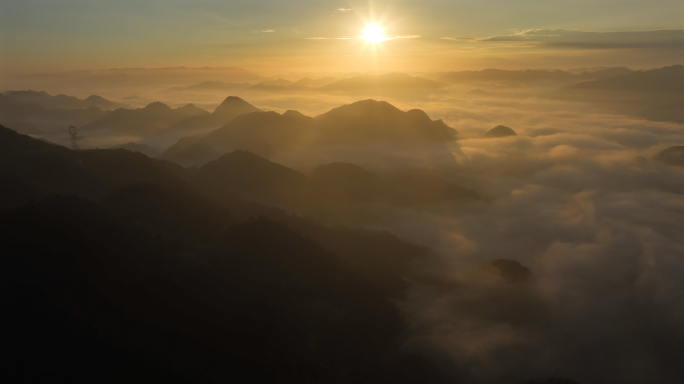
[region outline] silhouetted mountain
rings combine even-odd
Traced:
[[[205,116],[210,114],[209,112],[198,107],[197,107],[193,104],[188,104],[184,106],[177,108],[176,111],[188,117],[201,116]]]
[[[51,196],[12,210],[0,210],[0,272],[5,325],[13,331],[3,341],[3,350],[12,352],[3,358],[11,365],[2,373],[6,379],[87,382],[191,382],[195,383],[260,382],[446,382],[439,369],[419,355],[400,350],[406,329],[402,313],[393,301],[405,296],[414,263],[433,256],[429,250],[404,242],[387,233],[327,226],[270,208],[228,200],[221,204],[210,196],[226,197],[231,191],[252,198],[306,190],[307,176],[241,150],[193,171],[124,150],[73,151],[0,128],[1,207],[15,206],[22,200],[41,198],[43,193],[67,193],[79,196]],[[12,194],[8,194],[5,182],[11,179]]]
[[[503,279],[510,283],[519,284],[532,282],[535,278],[534,274],[526,267],[514,260],[499,259],[490,262],[485,265],[485,268],[493,271]]]
[[[219,155],[207,141],[203,140],[204,135],[195,135],[181,138],[173,145],[161,154],[159,158],[168,160],[187,166],[196,166],[205,164],[209,161],[217,159]]]
[[[238,149],[243,149],[266,156],[267,148],[292,148],[301,144],[306,138],[316,134],[314,119],[307,117],[296,111],[287,111],[281,115],[275,112],[258,112],[241,115],[222,127],[208,134],[204,139],[220,152],[226,152]]]
[[[206,135],[202,140],[220,154],[242,149],[266,156],[270,153],[329,145],[391,145],[396,144],[407,145],[450,142],[456,139],[457,132],[439,120],[433,121],[422,110],[412,110],[404,112],[386,102],[367,100],[336,108],[315,118],[307,117],[296,111],[288,111],[281,115],[274,112],[243,114],[222,127]],[[188,141],[184,140],[168,149],[162,157],[188,166],[175,156]],[[213,159],[212,154],[205,157],[205,161]]]
[[[0,244],[4,287],[12,291],[12,297],[3,294],[7,323],[14,331],[4,342],[4,347],[13,350],[12,360],[52,376],[79,381],[130,380],[168,381],[175,376],[184,377],[184,382],[306,382],[312,376],[334,382],[344,382],[351,377],[383,382],[401,382],[408,363],[424,382],[436,373],[413,363],[396,349],[404,327],[400,311],[377,288],[326,248],[278,222],[262,219],[228,225],[205,222],[201,211],[186,226],[209,224],[212,240],[195,244],[192,238],[146,220],[144,228],[125,222],[127,215],[114,215],[93,204],[75,198],[53,197],[43,202],[0,214]],[[152,199],[162,210],[177,200]],[[154,206],[147,212],[159,215]],[[73,360],[86,365],[74,367]]]
[[[320,141],[324,143],[345,144],[352,143],[359,144],[383,142],[448,142],[456,139],[457,132],[440,120],[432,121],[425,112],[416,109],[404,112],[386,102],[371,100],[365,100],[333,109],[326,113],[315,118],[321,137]]]
[[[155,157],[159,155],[159,152],[153,148],[147,145],[133,142],[122,144],[111,147],[111,149],[123,149],[128,150],[134,152],[139,152],[149,157]]]
[[[72,96],[68,96],[63,94],[52,96],[43,91],[40,92],[30,90],[26,91],[10,91],[4,92],[4,95],[19,102],[36,104],[51,109],[86,109],[92,107],[96,107],[104,110],[108,110],[125,107],[125,104],[113,102],[96,95],[90,96],[84,100]]]
[[[517,136],[516,132],[512,129],[508,127],[501,125],[498,126],[494,128],[493,128],[484,134],[484,137],[489,138],[498,138],[512,136]]]
[[[0,168],[3,174],[11,176],[25,184],[29,183],[37,189],[49,193],[74,194],[88,198],[97,199],[114,190],[136,182],[146,181],[175,186],[184,184],[185,169],[173,163],[151,159],[144,155],[124,150],[93,150],[73,151],[63,147],[19,134],[7,128],[0,126]]]
[[[341,80],[332,83],[319,88],[320,90],[327,91],[362,92],[375,91],[395,91],[438,90],[443,88],[443,84],[430,80],[401,73],[393,73],[384,75],[364,75]]]
[[[200,168],[199,174],[204,182],[212,189],[216,190],[233,192],[237,195],[265,202],[280,202],[300,196],[306,187],[307,179],[305,175],[279,164],[271,162],[263,158],[246,151],[235,151],[207,164]]]
[[[653,159],[660,162],[672,165],[679,166],[684,166],[684,146],[673,146],[658,153]]]
[[[251,113],[260,111],[260,110],[242,99],[234,96],[229,96],[212,113],[207,115],[190,117],[174,124],[167,128],[167,132],[185,132],[183,133],[207,131],[205,129],[217,128],[228,123],[236,117],[243,114]]]
[[[242,149],[265,155],[270,142],[276,143],[280,146],[289,146],[311,125],[313,120],[300,114],[291,112],[280,115],[274,112],[256,112],[246,113],[231,119],[231,111],[249,110],[249,107],[244,109],[225,107],[216,111],[216,120],[230,118],[230,122],[221,128],[206,135],[197,135],[189,137],[183,137],[165,151],[160,157],[185,165],[200,165],[217,158],[217,154],[227,153],[237,149]],[[230,100],[223,104],[232,104],[234,99]],[[239,103],[243,100],[235,98]]]
[[[368,201],[379,200],[382,192],[381,180],[379,176],[360,167],[353,164],[336,162],[320,166],[313,170],[310,176],[310,186],[312,194],[317,197],[322,199],[334,201]]]
[[[154,102],[144,108],[138,109],[117,109],[101,119],[92,122],[83,127],[83,130],[99,130],[106,129],[118,132],[124,132],[142,135],[147,135],[155,133],[165,129],[174,124],[190,117],[206,116],[209,113],[191,104],[175,109],[171,108],[165,104],[158,102]]]
[[[684,92],[684,66],[680,65],[668,67],[641,72],[635,72],[622,75],[604,78],[598,80],[577,84],[567,88],[571,90],[590,90],[613,91],[660,92]]]
[[[57,132],[67,132],[69,125],[81,126],[93,121],[104,117],[110,113],[109,111],[104,111],[96,107],[92,107],[85,109],[49,109],[34,103],[26,103],[20,102],[15,99],[0,94],[0,123],[13,127],[22,133],[33,134]]]
[[[570,379],[554,378],[544,380],[540,381],[531,380],[533,381],[527,381],[521,384],[579,384],[579,383],[575,381]]]

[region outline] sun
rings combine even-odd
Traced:
[[[388,40],[383,33],[383,29],[376,25],[368,25],[364,32],[364,33],[361,37],[367,41],[371,43],[377,43],[383,41]]]

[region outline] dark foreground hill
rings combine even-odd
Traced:
[[[13,332],[3,340],[4,379],[34,382],[134,382],[253,383],[276,382],[318,383],[379,382],[447,382],[442,370],[418,353],[401,349],[407,326],[395,302],[404,296],[414,264],[433,257],[429,250],[402,241],[388,233],[327,226],[273,209],[226,198],[221,202],[206,196],[201,179],[225,172],[231,167],[220,163],[202,169],[198,175],[168,163],[123,150],[72,151],[0,128],[0,168],[14,187],[14,201],[7,201],[7,183],[3,182],[3,206],[17,207],[0,211],[0,269],[5,326]],[[271,186],[249,180],[249,173],[233,175],[230,183],[254,192]],[[267,165],[265,180],[277,180],[279,171],[300,179],[294,172]]]
[[[40,134],[58,132],[67,132],[68,126],[72,125],[81,126],[104,117],[111,112],[92,106],[86,109],[72,109],[50,108],[34,103],[22,102],[10,97],[0,94],[0,124],[4,124],[13,127],[19,131],[29,134]]]
[[[188,169],[126,150],[73,151],[0,128],[0,296],[6,333],[0,348],[5,382],[155,383],[454,383],[464,376],[458,367],[408,342],[416,329],[408,326],[402,304],[414,284],[428,284],[438,290],[445,284],[419,272],[426,266],[441,266],[438,256],[430,250],[404,241],[387,232],[328,225],[250,201],[257,197],[266,201],[304,191],[307,201],[314,195],[338,205],[372,201],[386,187],[399,192],[394,198],[430,198],[440,193],[451,196],[465,191],[427,170],[387,179],[350,164],[327,164],[308,176],[244,151],[230,154],[199,169]],[[517,263],[498,259],[485,271],[507,284],[499,301],[518,305],[516,285],[524,288],[536,281],[530,270]],[[348,189],[336,194],[341,185]]]
[[[160,154],[153,148],[147,145],[133,142],[121,144],[112,147],[109,149],[125,149],[134,152],[139,152],[149,157],[155,157]]]

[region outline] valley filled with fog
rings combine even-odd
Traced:
[[[14,241],[5,251],[10,255],[35,233],[44,233],[45,249],[71,249],[72,242],[51,246],[59,234],[45,234],[40,220],[68,225],[87,220],[78,233],[87,245],[112,244],[112,252],[127,260],[87,264],[84,275],[58,264],[96,286],[88,295],[105,295],[116,309],[139,283],[126,284],[132,264],[131,281],[161,281],[142,289],[181,330],[210,324],[227,341],[239,327],[277,329],[281,315],[286,329],[256,342],[274,353],[263,360],[284,376],[264,371],[262,379],[277,382],[417,382],[514,383],[560,377],[583,383],[678,383],[684,376],[684,138],[684,66],[635,71],[627,68],[517,71],[492,70],[433,73],[291,73],[269,78],[234,68],[78,71],[10,78],[0,96],[0,176],[6,189],[1,197],[3,241]],[[91,314],[82,309],[97,299],[70,299],[83,285],[56,293],[68,312],[104,339],[125,339],[117,347],[135,351],[141,361],[166,360],[163,370],[177,371],[202,383],[234,379],[210,359],[216,348],[250,369],[261,370],[249,339],[237,339],[235,349],[202,342],[213,333],[189,336],[168,356],[148,343],[122,337],[126,332],[107,320],[106,312]],[[157,320],[142,299],[120,316],[141,334]],[[173,259],[164,278],[157,275],[157,257]],[[209,304],[205,306],[184,296],[181,282]],[[179,346],[203,345],[197,362]],[[217,304],[226,299],[237,309],[237,321]],[[77,148],[71,148],[68,126],[77,126]],[[99,282],[109,267],[120,280]],[[282,251],[293,264],[267,258]],[[204,322],[193,323],[188,313],[200,313]],[[251,257],[241,260],[220,257],[243,253]],[[344,347],[310,347],[326,341]],[[376,375],[376,371],[398,372],[396,377]],[[40,272],[60,282],[47,267]],[[221,328],[225,317],[237,323]],[[369,357],[358,357],[357,350],[369,351]],[[364,298],[350,304],[345,297]]]

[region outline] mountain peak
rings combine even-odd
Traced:
[[[215,115],[228,115],[232,116],[231,118],[240,114],[259,111],[259,109],[237,96],[229,96],[219,105],[213,113]]]
[[[166,110],[171,110],[171,107],[161,102],[153,102],[143,108],[146,110],[153,110],[157,111]]]
[[[486,133],[485,133],[484,137],[489,138],[498,138],[512,136],[516,136],[517,134],[514,130],[508,127],[501,125],[499,125],[494,128],[493,128]]]
[[[184,115],[191,116],[206,115],[210,113],[198,107],[191,103],[181,107],[175,109],[179,112],[183,113]]]

